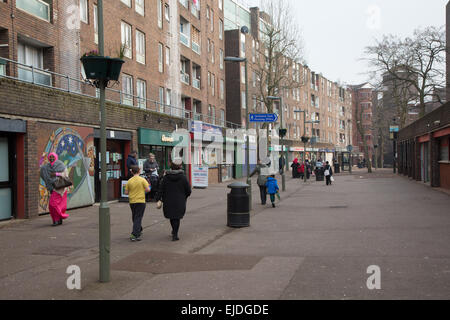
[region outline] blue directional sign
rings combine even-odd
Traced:
[[[249,114],[249,121],[252,122],[276,122],[278,119],[278,115],[274,113],[265,114],[259,113],[253,113]]]

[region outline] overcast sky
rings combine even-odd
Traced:
[[[305,46],[305,56],[309,67],[314,71],[321,74],[332,81],[340,81],[347,84],[357,84],[367,81],[367,75],[361,73],[367,70],[366,62],[358,61],[363,55],[364,48],[374,43],[374,39],[380,39],[383,34],[392,34],[404,37],[412,34],[415,28],[429,26],[445,26],[445,7],[448,0],[290,0],[299,24],[302,30]],[[241,0],[251,6],[259,6],[260,0]]]

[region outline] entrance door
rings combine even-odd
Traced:
[[[11,219],[13,215],[13,192],[12,169],[10,156],[11,149],[11,145],[8,137],[0,137],[0,204],[1,202],[0,211],[0,220],[4,220]]]

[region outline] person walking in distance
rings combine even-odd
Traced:
[[[275,196],[277,193],[279,189],[277,182],[277,181],[275,178],[275,174],[271,174],[267,179],[266,184],[267,190],[270,196],[271,204],[272,202],[272,207],[275,207]]]
[[[173,160],[171,163],[171,170],[167,170],[160,184],[158,195],[158,200],[163,202],[163,211],[165,218],[169,219],[172,229],[172,241],[176,241],[179,240],[178,234],[180,225],[180,220],[185,216],[187,198],[191,195],[191,187],[182,169],[182,160],[178,158]]]
[[[324,173],[326,180],[326,185],[331,185],[332,183],[331,179],[333,172],[331,166],[327,160],[324,169]]]
[[[125,187],[125,192],[129,197],[129,202],[132,214],[132,218],[133,226],[130,241],[140,241],[142,232],[142,221],[146,206],[145,195],[146,193],[150,192],[150,187],[146,179],[139,176],[140,168],[136,165],[132,165],[130,169],[133,175],[133,177],[129,179]]]
[[[148,203],[151,199],[151,201],[156,202],[156,193],[158,189],[159,177],[158,172],[159,166],[156,160],[155,159],[155,155],[152,153],[149,154],[149,159],[146,160],[143,165],[143,169],[144,171],[146,176],[150,182],[151,187],[151,191],[146,196],[146,200]]]
[[[292,173],[292,178],[299,178],[300,176],[300,172],[299,167],[300,169],[300,164],[298,162],[298,158],[295,158],[293,161],[292,165],[291,163]]]
[[[135,151],[131,151],[127,158],[126,162],[127,172],[127,179],[129,179],[133,177],[133,173],[131,171],[131,167],[134,166],[138,166],[137,157],[137,152]]]
[[[267,159],[265,164],[260,161],[262,160],[258,160],[258,162],[255,168],[251,174],[248,176],[251,177],[256,174],[258,174],[257,183],[259,187],[260,191],[261,204],[264,205],[266,204],[267,196],[267,190],[266,183],[268,175],[268,172],[263,172],[268,170],[268,163]]]
[[[48,163],[44,164],[40,169],[40,177],[44,180],[45,186],[48,191],[50,195],[49,202],[49,212],[53,222],[52,226],[57,226],[62,224],[63,220],[70,216],[66,214],[67,204],[67,188],[55,189],[53,184],[56,180],[58,176],[68,177],[68,171],[66,165],[62,161],[58,160],[58,155],[52,152],[47,155]]]

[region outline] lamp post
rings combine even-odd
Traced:
[[[100,141],[101,163],[101,200],[99,208],[99,250],[100,254],[99,259],[99,274],[100,282],[110,282],[110,210],[107,201],[106,160],[106,121],[105,98],[105,91],[107,80],[103,79],[99,79],[100,98],[101,132]],[[103,16],[103,0],[98,0],[98,43],[100,56],[104,56],[104,39]]]
[[[303,113],[304,115],[303,119],[304,127],[303,125],[304,131],[302,138],[302,141],[304,145],[304,157],[303,161],[305,160],[306,156],[306,144],[308,140],[306,136],[306,111],[304,110],[294,110],[294,112],[299,113]],[[304,172],[304,182],[307,182],[306,175]]]
[[[282,182],[282,191],[286,191],[285,182],[285,165],[287,161],[287,149],[286,149],[284,162],[283,159],[283,153],[284,149],[283,140],[284,135],[280,133],[279,132],[280,137],[281,151],[281,162],[282,168],[281,166],[282,174],[281,172]],[[280,102],[280,130],[283,129],[283,106],[282,97],[270,96],[268,96],[267,99],[272,100],[279,100]]]
[[[247,64],[247,59],[238,57],[225,57],[223,61],[230,62],[234,62],[238,63],[245,62],[245,92],[246,114],[246,162],[247,180],[247,184],[249,185],[248,189],[249,201],[250,201],[249,205],[249,209],[252,210],[252,190],[250,176],[250,164],[249,141],[249,124],[248,101],[248,87]]]

